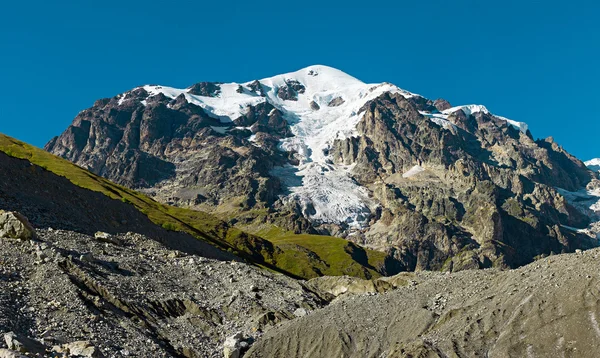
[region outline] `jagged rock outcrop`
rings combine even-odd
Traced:
[[[575,246],[594,247],[594,241],[567,230],[561,230],[559,225],[582,227],[588,224],[588,219],[568,204],[553,187],[559,187],[574,190],[586,185],[592,177],[583,164],[556,145],[545,141],[534,141],[529,134],[520,132],[505,121],[483,112],[467,116],[461,109],[449,116],[450,127],[446,128],[426,118],[411,100],[397,94],[385,94],[363,106],[364,114],[357,127],[360,136],[336,141],[333,147],[334,161],[348,165],[356,163],[353,173],[362,184],[374,188],[373,194],[382,205],[376,222],[360,235],[353,235],[351,239],[366,246],[392,250],[402,265],[399,270],[432,269],[455,270],[496,266],[517,267],[540,255],[574,250]]]
[[[284,86],[278,87],[277,92],[277,96],[283,100],[292,101],[298,101],[298,94],[301,94],[305,92],[305,86],[296,80],[286,80]]]
[[[207,82],[201,82],[196,84],[195,84],[188,89],[188,92],[192,94],[197,95],[209,97],[215,97],[219,95],[221,91],[219,84],[215,83]]]
[[[267,205],[272,202],[279,187],[278,180],[269,176],[268,172],[274,165],[283,163],[285,154],[276,152],[276,143],[278,139],[289,135],[289,128],[281,113],[267,103],[250,108],[246,114],[236,120],[236,125],[248,128],[247,132],[233,130],[232,125],[225,127],[217,120],[208,116],[201,108],[189,103],[183,94],[172,100],[160,95],[149,97],[145,104],[140,103],[138,96],[148,95],[145,90],[139,89],[120,97],[99,101],[90,109],[80,113],[70,128],[62,135],[47,144],[47,149],[74,162],[91,171],[133,188],[144,189],[166,202],[182,205],[216,205],[233,200],[240,206],[251,208],[258,202]],[[259,148],[248,141],[248,136],[254,132]],[[229,129],[231,134],[225,135],[220,132]]]
[[[452,107],[448,101],[444,99],[440,98],[438,99],[436,99],[433,104],[436,109],[441,112],[448,109],[452,108]]]

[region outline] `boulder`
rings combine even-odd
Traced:
[[[88,341],[78,341],[70,343],[53,347],[53,351],[60,354],[64,354],[68,356],[88,357],[93,358],[100,358],[104,357],[100,351]]]
[[[339,106],[345,102],[343,98],[341,97],[336,97],[332,99],[328,104],[329,107],[334,107]]]
[[[9,212],[0,210],[0,238],[4,237],[13,238],[24,240],[28,240],[36,238],[35,230],[26,217],[17,212]]]
[[[195,95],[203,96],[208,97],[217,97],[221,92],[221,88],[218,83],[204,82],[199,83],[195,84],[188,89],[188,93]]]
[[[35,354],[44,355],[46,351],[46,347],[41,343],[35,340],[22,336],[17,335],[13,332],[9,332],[4,335],[5,342],[8,349],[14,351],[22,353],[30,353]]]
[[[17,352],[7,349],[0,349],[0,358],[26,358],[26,356],[22,355]]]
[[[242,333],[239,332],[234,335],[227,338],[224,343],[224,358],[237,358],[241,357],[241,353],[243,337]]]
[[[116,237],[108,233],[104,232],[96,232],[94,236],[97,240],[104,242],[113,244],[119,246],[123,245],[122,244],[121,240],[120,240]]]
[[[303,308],[297,308],[294,312],[294,316],[299,317],[303,317],[307,315],[309,313]]]

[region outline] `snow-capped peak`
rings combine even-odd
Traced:
[[[281,86],[291,79],[295,80],[314,91],[314,92],[334,90],[342,90],[347,87],[364,85],[364,82],[344,72],[329,66],[319,65],[313,65],[294,72],[278,75],[260,80],[259,82],[269,85]]]
[[[335,139],[342,139],[357,135],[356,127],[361,118],[359,110],[367,102],[385,93],[396,93],[407,98],[419,96],[389,83],[367,84],[354,77],[334,68],[321,65],[314,65],[292,72],[245,83],[232,83],[214,84],[210,87],[219,91],[203,92],[192,91],[193,87],[182,89],[163,86],[143,86],[151,97],[160,93],[172,99],[183,94],[188,102],[200,106],[211,116],[218,119],[227,125],[247,113],[249,107],[268,102],[283,113],[290,126],[293,137],[283,139],[280,146],[283,150],[296,152],[300,165],[276,168],[273,174],[281,178],[290,191],[290,197],[310,208],[309,218],[315,221],[327,223],[347,222],[350,227],[359,227],[366,224],[373,206],[366,189],[358,185],[350,176],[351,167],[332,164],[328,152]],[[447,120],[451,113],[461,109],[468,115],[478,112],[490,113],[484,105],[469,105],[450,108],[441,113],[420,112],[445,129],[455,126]],[[505,120],[522,131],[527,132],[526,124],[495,116]],[[125,94],[120,99],[120,103],[135,97]],[[227,127],[215,127],[221,132],[226,132]]]
[[[596,171],[600,171],[600,158],[595,158],[584,162],[585,165],[591,170]]]

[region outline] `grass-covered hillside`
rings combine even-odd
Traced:
[[[107,196],[130,204],[146,215],[152,222],[166,229],[177,231],[184,231],[221,249],[234,253],[252,263],[296,277],[311,278],[323,275],[348,275],[366,278],[380,276],[386,254],[361,248],[341,238],[313,235],[296,235],[282,232],[276,228],[259,232],[253,235],[231,226],[212,215],[204,212],[164,205],[138,192],[113,183],[50,153],[7,136],[0,134],[0,151],[17,158],[24,159],[53,173],[64,177],[77,186],[102,193]]]

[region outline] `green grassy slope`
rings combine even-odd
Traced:
[[[56,174],[65,177],[75,185],[104,194],[116,200],[121,200],[134,206],[152,221],[166,229],[186,232],[201,240],[207,241],[217,247],[235,254],[255,264],[296,277],[308,279],[322,275],[349,275],[365,278],[378,277],[386,254],[361,248],[341,238],[313,235],[295,235],[282,232],[276,228],[264,233],[250,234],[229,225],[208,213],[161,204],[142,194],[111,182],[50,153],[7,136],[0,134],[0,151],[14,157],[27,160]]]

